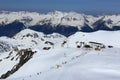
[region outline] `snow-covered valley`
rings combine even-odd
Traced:
[[[74,34],[68,37],[66,37],[60,34],[56,33],[51,34],[47,35],[42,33],[43,32],[38,32],[28,29],[24,29],[11,38],[5,37],[6,36],[0,37],[0,79],[13,80],[120,80],[120,62],[119,64],[120,58],[120,43],[119,39],[120,35],[120,31],[98,31],[90,33],[81,32],[77,32]]]

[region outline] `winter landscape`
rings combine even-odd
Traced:
[[[72,7],[73,11],[56,10],[45,13],[40,12],[36,11],[28,11],[26,7],[26,11],[22,10],[15,11],[13,10],[11,11],[0,3],[0,17],[0,80],[120,80],[120,24],[120,14],[112,13],[114,14],[104,14],[98,15],[88,14],[76,12]],[[79,1],[72,3],[74,1],[70,0],[70,5],[75,4],[71,6],[74,7]],[[8,5],[10,9],[15,6],[13,3],[9,3]],[[69,6],[64,3],[65,8]],[[22,3],[20,3],[23,7],[26,6]],[[10,8],[10,4],[14,5]],[[4,7],[8,10],[2,9]],[[18,4],[19,1],[14,3]],[[64,1],[61,0],[63,4]],[[61,3],[59,2],[55,4]],[[83,7],[82,5],[79,7]],[[96,1],[92,0],[90,1]],[[84,0],[79,0],[82,1]],[[43,7],[45,6],[40,6]]]

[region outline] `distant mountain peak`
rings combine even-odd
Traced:
[[[19,11],[19,12],[1,11],[0,12],[0,36],[10,36],[10,37],[15,35],[15,34],[19,32],[25,28],[27,28],[42,32],[46,34],[53,33],[58,33],[62,34],[66,36],[68,36],[78,31],[89,32],[91,32],[99,30],[112,30],[112,31],[116,30],[120,30],[120,15],[108,15],[96,16],[82,14],[75,12],[66,12],[56,11],[50,12],[46,14],[43,14],[35,12]],[[9,35],[9,33],[10,33],[12,34]],[[15,23],[16,22],[18,23]],[[7,33],[8,32],[8,35]]]

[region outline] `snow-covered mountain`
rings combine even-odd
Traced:
[[[42,32],[46,34],[50,34],[55,32],[58,33],[62,34],[66,36],[68,36],[78,31],[89,32],[91,32],[99,30],[120,30],[120,15],[105,15],[94,17],[96,16],[82,14],[74,12],[62,12],[58,11],[50,12],[46,14],[43,14],[35,12],[24,12],[26,11],[17,12],[1,11],[0,14],[0,36],[5,36],[12,37],[17,33],[26,28],[29,28],[37,31]]]
[[[46,14],[43,14],[35,12],[25,12],[23,11],[17,12],[1,11],[0,14],[0,79],[15,80],[71,80],[120,80],[120,62],[119,64],[120,56],[120,40],[119,42],[120,34],[120,15],[106,15],[96,16],[82,14],[74,12],[62,12],[58,11],[50,12]],[[103,30],[107,30],[108,31],[103,31]],[[87,32],[91,32],[92,33],[87,33]],[[117,31],[114,30],[119,30]]]
[[[80,14],[73,12],[68,12],[70,13],[56,11],[54,12],[50,12],[47,14],[42,14],[34,12],[1,12],[0,17],[0,24],[9,24],[15,21],[18,21],[24,23],[26,27],[37,25],[41,25],[48,24],[52,26],[52,27],[56,27],[58,25],[73,26],[80,27],[84,25],[84,18],[82,14]]]
[[[41,32],[34,31],[30,29],[24,29],[12,37],[11,38],[5,37],[0,37],[0,79],[13,80],[97,80],[119,80],[120,78],[120,62],[119,64],[120,58],[120,43],[119,39],[120,35],[120,31],[98,31],[90,33],[81,32],[77,32],[74,34],[68,37],[66,37],[62,35],[57,33],[49,34],[47,35]]]

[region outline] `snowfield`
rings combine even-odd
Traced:
[[[97,32],[88,33],[78,32],[74,34],[69,37],[69,41],[68,41],[70,46],[73,47],[71,46],[75,46],[75,42],[79,40],[79,41],[83,41],[87,42],[92,41],[102,43],[106,45],[113,45],[115,47],[119,47],[120,49],[120,39],[119,41],[120,34],[119,36],[120,32],[120,31],[95,31]]]
[[[47,52],[43,51],[42,50],[39,54],[35,54],[33,58],[29,61],[14,74],[12,76],[8,77],[8,80],[23,80],[21,79],[28,80],[90,80],[88,79],[97,80],[119,80],[120,78],[120,63],[119,65],[120,57],[119,59],[120,54],[118,53],[120,53],[119,49],[107,49],[99,52],[95,51],[86,51],[78,49],[70,48],[68,49],[63,49],[51,50]],[[57,65],[60,65],[59,69],[58,67],[57,69]]]
[[[120,35],[120,31],[99,31],[91,33],[78,32],[68,37],[66,37],[57,33],[49,34],[51,35],[46,35],[42,33],[27,29],[24,30],[17,34],[12,38],[2,37],[0,37],[0,41],[7,41],[12,48],[10,51],[2,52],[0,52],[0,78],[3,79],[1,77],[3,74],[8,75],[6,79],[5,77],[4,79],[9,80],[120,80],[120,62],[119,64],[120,58],[120,43],[119,39]],[[28,61],[23,64],[20,68],[13,73],[11,73],[11,68],[13,71],[15,67],[19,64],[20,64],[22,57],[25,61],[27,56]],[[33,56],[29,56],[29,52],[34,52]],[[4,46],[0,47],[0,48],[4,49]],[[5,74],[8,70],[8,74]],[[14,59],[11,58],[15,57],[14,58]]]

